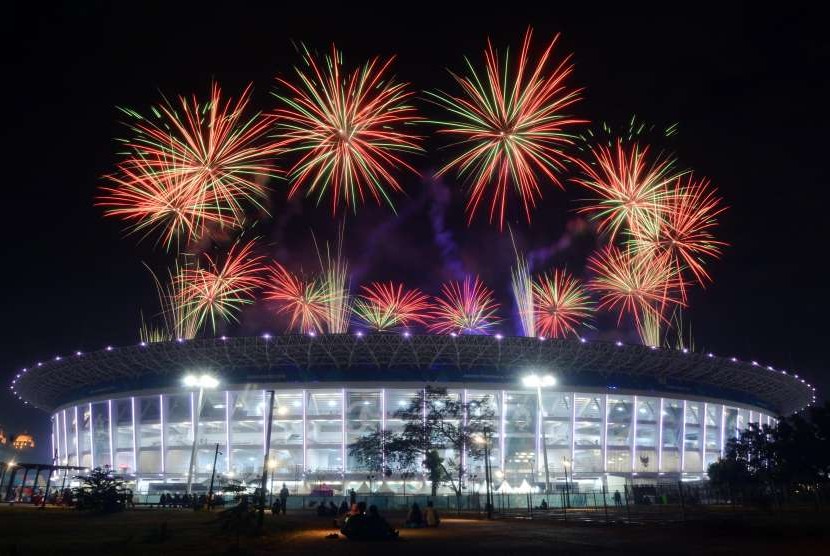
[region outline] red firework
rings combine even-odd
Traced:
[[[573,141],[568,129],[588,121],[568,117],[564,111],[580,99],[581,90],[567,87],[566,82],[573,70],[569,55],[556,65],[549,63],[559,35],[554,38],[533,65],[530,54],[532,31],[529,27],[525,35],[515,71],[510,75],[507,54],[501,59],[489,40],[485,52],[485,79],[481,79],[470,63],[468,76],[453,75],[463,92],[458,96],[443,92],[427,92],[434,102],[443,107],[451,114],[451,119],[433,122],[441,126],[439,132],[457,139],[464,151],[440,170],[439,175],[453,169],[470,179],[471,191],[467,203],[468,223],[472,220],[482,202],[489,196],[489,221],[498,220],[499,229],[503,228],[506,208],[511,191],[517,194],[529,223],[533,207],[542,196],[540,181],[546,180],[562,188],[557,173],[564,169],[564,160],[571,158],[562,150]]]
[[[594,312],[594,304],[590,299],[583,285],[576,279],[565,272],[557,269],[550,275],[544,275],[532,283],[533,293],[533,303],[537,333],[550,338],[563,338],[571,334],[577,336],[576,327],[581,326],[589,326],[588,321]]]
[[[419,290],[404,290],[403,284],[374,282],[367,286],[363,286],[363,294],[355,300],[353,309],[355,313],[362,321],[378,331],[386,330],[399,326],[406,326],[414,324],[426,324],[427,315],[430,305],[428,297]]]
[[[192,180],[180,174],[161,175],[156,173],[146,164],[140,165],[135,161],[128,165],[120,165],[118,173],[106,177],[110,184],[102,187],[96,205],[104,207],[104,215],[121,218],[129,223],[131,233],[142,233],[144,238],[158,231],[160,241],[168,250],[173,243],[188,242],[200,238],[212,227],[225,227],[233,224],[233,219],[221,206],[211,192],[205,192]]]
[[[703,286],[712,279],[704,266],[704,258],[718,259],[727,243],[714,239],[713,231],[717,226],[717,217],[727,209],[707,180],[697,180],[691,175],[684,178],[678,178],[669,196],[665,199],[660,221],[654,226],[644,227],[635,234],[634,244],[638,252],[646,252],[658,257],[664,255],[668,256],[678,272],[689,269],[697,282]],[[686,297],[686,290],[681,281],[681,291],[684,301]]]
[[[652,257],[635,254],[628,250],[622,250],[614,246],[607,246],[602,250],[588,259],[588,267],[598,275],[589,284],[589,288],[601,296],[598,308],[619,311],[618,324],[625,314],[629,314],[640,328],[644,317],[655,317],[660,320],[664,320],[665,309],[671,305],[685,305],[681,298],[676,297],[676,292],[681,288],[682,280],[667,256]]]
[[[247,86],[238,100],[223,99],[219,84],[213,83],[208,103],[201,103],[194,95],[190,100],[179,96],[178,109],[168,100],[153,108],[154,118],[146,118],[131,110],[123,110],[136,121],[130,125],[136,136],[125,143],[132,153],[120,164],[138,177],[150,174],[159,180],[169,180],[186,186],[191,206],[210,207],[212,211],[223,214],[222,225],[229,221],[238,226],[243,223],[245,204],[264,210],[262,203],[267,194],[266,181],[277,174],[272,164],[278,148],[265,139],[272,125],[271,117],[257,113],[250,117],[245,117],[252,86]],[[139,188],[142,184],[140,180],[133,184]]]
[[[439,333],[483,333],[498,322],[496,312],[499,306],[495,301],[493,292],[476,278],[466,277],[463,282],[454,281],[446,283],[442,286],[442,296],[436,299],[429,330]]]
[[[321,332],[328,313],[327,294],[324,285],[318,280],[306,281],[294,275],[277,262],[269,270],[269,279],[265,291],[264,299],[277,302],[277,312],[290,314],[289,329],[295,329],[302,333]]]
[[[213,330],[217,329],[217,320],[235,320],[244,305],[254,303],[254,293],[265,284],[262,275],[263,267],[262,263],[263,257],[253,255],[255,242],[251,241],[240,248],[239,242],[233,245],[221,263],[209,255],[205,255],[206,265],[193,264],[182,269],[177,277],[179,298],[176,302],[181,309],[180,313],[183,321],[194,321],[197,329],[202,327],[209,320]]]
[[[589,162],[577,160],[584,176],[572,180],[599,195],[591,204],[578,210],[598,220],[600,231],[609,231],[612,242],[620,230],[626,228],[634,235],[642,228],[652,227],[659,219],[669,192],[668,185],[677,178],[678,173],[673,171],[674,160],[661,157],[649,161],[649,147],[640,148],[635,142],[627,150],[620,139],[612,148],[602,145],[595,147],[591,152],[593,160]]]
[[[413,95],[407,84],[394,82],[387,74],[394,57],[383,61],[375,57],[360,69],[349,73],[343,69],[343,55],[333,45],[331,53],[322,63],[304,48],[304,58],[308,71],[296,68],[299,86],[281,78],[276,79],[288,92],[274,94],[286,107],[275,110],[276,126],[280,134],[279,146],[289,153],[298,153],[299,157],[288,172],[292,184],[289,197],[304,188],[319,201],[326,193],[331,196],[332,212],[336,213],[341,202],[355,210],[368,194],[378,203],[385,202],[393,206],[390,192],[401,192],[402,188],[394,174],[395,170],[402,167],[417,173],[399,154],[422,151],[420,137],[409,132],[406,127],[421,119],[413,107],[407,104]]]

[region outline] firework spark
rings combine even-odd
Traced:
[[[294,329],[302,333],[317,332],[322,332],[327,315],[327,291],[324,283],[319,280],[304,281],[288,271],[277,262],[269,270],[269,279],[265,291],[264,299],[277,302],[277,312],[290,314],[289,329]]]
[[[124,142],[129,151],[120,166],[125,173],[117,187],[126,191],[139,190],[141,198],[151,196],[157,185],[150,186],[154,181],[164,186],[156,203],[166,207],[168,200],[165,195],[171,187],[181,189],[177,194],[184,195],[184,206],[197,211],[202,219],[214,215],[214,222],[223,225],[241,226],[245,218],[246,205],[265,211],[262,203],[267,194],[266,181],[277,176],[273,166],[273,160],[277,152],[275,145],[265,140],[272,118],[258,113],[246,119],[245,115],[252,87],[247,87],[236,102],[223,98],[219,85],[213,83],[209,102],[201,103],[195,96],[190,99],[179,97],[178,108],[167,99],[152,108],[153,118],[146,118],[129,108],[121,110],[134,120],[129,126],[136,136]],[[153,206],[149,198],[142,201]]]
[[[727,209],[707,180],[699,180],[690,175],[684,178],[678,178],[665,200],[660,219],[655,226],[643,227],[638,230],[632,243],[637,252],[649,253],[656,258],[666,253],[679,273],[682,269],[688,269],[702,287],[712,279],[704,266],[705,258],[715,259],[719,258],[723,247],[729,245],[714,238],[713,231],[717,224],[717,217]],[[682,297],[686,300],[686,287],[681,287]]]
[[[321,279],[325,287],[326,311],[326,324],[328,333],[342,334],[347,332],[351,310],[351,302],[348,267],[348,263],[342,254],[342,248],[345,231],[345,223],[340,227],[337,250],[333,255],[330,246],[326,243],[326,255],[324,259],[315,237],[314,241],[321,269]]]
[[[266,284],[262,276],[262,257],[253,255],[254,242],[250,241],[240,248],[239,242],[233,245],[221,263],[208,255],[206,268],[197,263],[186,266],[180,270],[176,278],[179,283],[177,289],[179,297],[177,303],[181,309],[182,318],[187,321],[193,320],[197,329],[201,328],[209,321],[215,333],[218,321],[234,321],[244,305],[254,303],[254,293]]]
[[[467,277],[463,282],[454,281],[446,283],[442,286],[442,296],[436,299],[430,330],[439,333],[484,333],[499,321],[496,315],[498,305],[495,301],[493,292],[476,278]]]
[[[678,177],[673,159],[658,157],[653,161],[649,161],[649,149],[633,142],[627,150],[620,139],[611,147],[599,145],[592,150],[592,162],[576,161],[583,173],[582,177],[572,180],[599,195],[587,206],[578,210],[599,221],[599,231],[608,231],[612,242],[623,228],[635,235],[642,228],[653,227],[658,220],[669,192],[668,185]]]
[[[518,311],[523,333],[526,336],[534,336],[536,333],[536,314],[534,310],[534,302],[533,285],[527,260],[516,250],[516,264],[511,270],[511,282],[512,290]]]
[[[468,223],[472,221],[482,202],[489,196],[489,222],[497,220],[499,228],[503,228],[509,192],[513,189],[521,201],[527,220],[531,221],[531,212],[542,193],[539,179],[545,179],[562,188],[557,175],[569,157],[562,149],[573,143],[568,128],[587,122],[567,116],[563,112],[580,99],[581,89],[569,89],[565,83],[574,69],[567,56],[555,66],[548,62],[559,35],[553,39],[533,66],[530,55],[532,29],[527,29],[515,72],[510,77],[507,54],[501,59],[489,40],[485,53],[485,73],[483,81],[473,65],[467,60],[469,75],[464,77],[452,73],[463,92],[457,96],[441,91],[427,93],[435,103],[445,108],[454,119],[432,122],[440,126],[439,132],[457,139],[464,151],[438,171],[439,175],[453,169],[470,180],[470,195],[467,202]]]
[[[120,218],[128,222],[130,233],[142,233],[144,238],[158,232],[160,241],[168,251],[175,242],[177,246],[202,237],[210,227],[226,227],[233,224],[233,218],[214,197],[212,192],[203,190],[196,182],[181,174],[176,173],[165,175],[154,172],[150,163],[139,164],[135,159],[130,165],[119,165],[119,172],[105,177],[110,184],[101,187],[102,194],[98,198],[96,205],[103,206],[105,215]]]
[[[583,326],[590,327],[589,321],[594,311],[594,304],[590,299],[586,290],[580,282],[565,272],[557,269],[551,274],[542,276],[533,283],[534,308],[537,331],[540,335],[553,338],[563,338],[569,335],[577,335],[576,327]]]
[[[667,257],[651,257],[635,254],[629,250],[622,250],[614,246],[607,246],[602,250],[588,259],[588,267],[598,275],[589,284],[589,288],[601,295],[599,308],[618,311],[618,324],[625,314],[630,314],[638,328],[644,327],[644,315],[662,320],[666,308],[673,305],[684,305],[683,301],[675,296],[683,281]]]
[[[384,61],[376,57],[369,61],[359,70],[349,73],[344,69],[342,53],[332,46],[331,54],[322,62],[303,47],[303,58],[307,69],[296,68],[298,86],[283,78],[276,79],[286,92],[276,92],[275,96],[286,106],[275,111],[276,127],[280,135],[279,146],[287,152],[299,153],[299,157],[289,171],[291,186],[289,198],[305,187],[309,196],[316,196],[318,204],[326,193],[331,197],[332,213],[342,203],[354,210],[370,195],[379,204],[383,201],[394,209],[390,192],[401,192],[402,188],[394,173],[400,167],[418,173],[402,158],[401,154],[421,151],[420,138],[405,128],[420,120],[414,108],[407,104],[413,94],[405,83],[398,83],[386,76],[394,57]]]
[[[363,293],[354,302],[353,311],[360,320],[377,331],[387,330],[400,326],[405,326],[413,324],[426,324],[427,317],[426,312],[430,307],[428,296],[416,289],[405,291],[402,284],[374,282],[368,286],[363,286]]]

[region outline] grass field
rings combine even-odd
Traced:
[[[109,516],[88,516],[72,510],[49,508],[42,510],[19,507],[0,507],[0,555],[150,555],[157,556],[187,554],[358,554],[362,555],[384,554],[393,556],[449,554],[626,554],[670,556],[680,554],[706,555],[743,553],[751,556],[824,553],[830,542],[827,514],[780,514],[756,517],[751,520],[722,519],[663,525],[623,525],[579,524],[514,519],[489,521],[446,517],[439,529],[402,530],[400,541],[388,543],[358,543],[342,538],[326,539],[333,531],[332,520],[305,514],[274,517],[266,514],[264,533],[260,536],[240,535],[238,551],[236,534],[221,531],[214,514],[172,510],[137,510]],[[394,526],[399,526],[404,516],[393,515],[388,518]]]

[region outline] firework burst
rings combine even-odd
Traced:
[[[454,281],[446,283],[442,286],[442,296],[436,299],[430,330],[439,333],[484,333],[499,321],[496,314],[498,305],[495,301],[493,292],[476,278],[467,277],[463,282]]]
[[[277,313],[290,313],[289,329],[294,329],[302,333],[321,332],[328,313],[327,302],[327,290],[323,281],[317,280],[304,281],[288,271],[278,263],[270,267],[268,283],[264,291],[264,299],[277,302]]]
[[[594,304],[590,299],[583,285],[577,280],[563,271],[557,269],[551,274],[542,276],[532,284],[533,290],[535,320],[538,334],[553,338],[563,338],[569,335],[577,335],[576,327],[583,326],[590,327],[589,321],[594,313]]]
[[[588,206],[581,208],[579,212],[586,214],[599,221],[599,230],[609,232],[612,242],[621,230],[628,230],[634,235],[644,228],[654,227],[661,217],[661,212],[670,193],[669,186],[678,176],[672,159],[660,157],[650,161],[648,147],[641,148],[636,142],[626,148],[620,139],[612,146],[597,145],[591,152],[591,162],[577,160],[584,176],[572,180],[598,195]]]
[[[195,224],[205,220],[221,225],[241,226],[245,218],[246,205],[265,211],[262,203],[267,194],[266,181],[277,176],[272,163],[278,149],[265,139],[271,125],[271,118],[257,113],[250,117],[245,116],[251,90],[250,84],[236,102],[223,98],[219,85],[213,83],[209,100],[202,104],[195,96],[190,99],[179,97],[177,107],[167,99],[152,108],[153,118],[146,118],[131,109],[122,109],[133,121],[128,125],[136,136],[123,142],[129,151],[120,166],[124,173],[116,187],[125,191],[128,200],[130,191],[138,190],[139,199],[151,208],[155,205],[167,206],[171,189],[175,190],[173,195],[191,212],[196,212]],[[161,184],[160,196],[154,203],[152,197]],[[155,213],[149,210],[146,219]]]
[[[363,286],[363,293],[354,301],[353,310],[356,316],[364,323],[377,331],[384,331],[400,326],[407,326],[413,324],[426,324],[426,313],[430,307],[429,300],[427,296],[417,289],[405,290],[402,284],[375,282],[367,286]]]
[[[636,254],[629,250],[622,250],[614,246],[608,246],[588,259],[588,267],[598,275],[589,283],[589,288],[601,296],[599,308],[618,311],[618,324],[626,314],[630,314],[639,330],[654,319],[663,320],[666,308],[675,305],[683,305],[683,301],[676,296],[682,281],[677,271],[666,256],[658,257],[650,257]]]
[[[528,29],[525,35],[517,66],[511,77],[508,68],[508,54],[502,59],[489,41],[484,53],[485,65],[483,80],[472,64],[467,60],[469,76],[452,75],[463,91],[457,96],[441,91],[427,93],[433,101],[447,110],[453,119],[432,122],[440,126],[439,132],[456,139],[463,152],[438,171],[440,175],[453,169],[470,181],[470,193],[466,208],[470,223],[481,205],[489,197],[489,222],[497,220],[499,228],[503,228],[508,197],[512,189],[519,198],[529,223],[533,207],[543,194],[539,179],[545,179],[562,188],[557,176],[568,156],[563,149],[573,141],[567,129],[586,122],[566,116],[563,112],[580,99],[581,90],[568,88],[565,83],[574,69],[567,56],[555,66],[551,62],[551,53],[560,35],[554,38],[533,66],[530,54],[532,30]]]
[[[222,262],[206,255],[207,265],[203,266],[197,263],[186,266],[180,270],[176,277],[178,284],[176,289],[178,296],[177,303],[183,320],[195,323],[196,330],[210,322],[212,330],[216,331],[218,321],[235,321],[243,306],[254,302],[254,296],[257,290],[267,284],[262,277],[263,268],[262,257],[253,255],[254,242],[250,241],[242,247],[238,242],[232,246]]]
[[[151,163],[139,163],[135,159],[130,165],[120,165],[118,173],[107,176],[108,185],[102,186],[96,205],[104,207],[104,215],[120,218],[128,222],[130,233],[142,233],[142,239],[157,232],[161,243],[169,250],[173,244],[179,245],[202,237],[210,227],[228,227],[234,223],[229,211],[225,211],[209,191],[204,191],[196,182],[181,174],[174,173],[166,175],[153,172]]]
[[[306,187],[308,195],[316,197],[318,203],[327,193],[331,198],[332,213],[336,213],[341,202],[354,210],[370,196],[379,204],[385,202],[394,209],[390,192],[402,192],[402,187],[394,174],[399,167],[418,173],[400,155],[420,151],[420,137],[411,133],[406,127],[420,119],[413,107],[407,104],[413,95],[406,83],[397,83],[387,76],[393,57],[384,61],[375,57],[358,70],[349,73],[344,69],[342,53],[332,46],[331,54],[322,62],[303,47],[303,58],[307,69],[296,68],[299,85],[282,78],[276,79],[285,91],[274,94],[286,107],[275,110],[276,128],[279,133],[279,146],[287,152],[297,154],[298,158],[289,171],[291,186],[289,197]]]
[[[634,236],[632,244],[637,251],[653,257],[668,256],[679,273],[685,268],[691,272],[696,282],[703,286],[712,279],[704,265],[706,259],[716,259],[720,257],[723,247],[728,244],[715,239],[713,232],[717,225],[717,217],[727,209],[707,180],[699,180],[689,175],[676,180],[669,195],[665,198],[660,219],[652,226],[641,227]],[[681,294],[686,300],[686,288],[681,284]]]

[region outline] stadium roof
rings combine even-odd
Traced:
[[[613,343],[573,340],[546,340],[525,337],[380,334],[294,335],[200,339],[136,345],[55,358],[22,371],[11,385],[16,395],[27,403],[48,411],[75,400],[138,389],[142,386],[176,386],[185,370],[208,369],[220,375],[226,384],[284,382],[387,380],[391,381],[481,382],[510,383],[532,368],[555,371],[564,390],[569,386],[607,386],[716,397],[764,407],[783,415],[802,409],[814,399],[814,389],[797,375],[751,363],[704,354]]]

